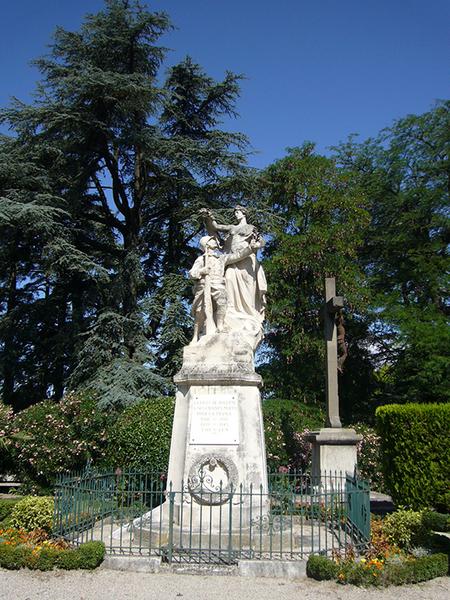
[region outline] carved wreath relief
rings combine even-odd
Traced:
[[[233,461],[227,457],[219,454],[205,454],[196,460],[192,465],[189,472],[188,483],[188,490],[197,503],[205,505],[218,505],[223,504],[231,498],[232,492],[236,490],[238,483],[238,471]]]

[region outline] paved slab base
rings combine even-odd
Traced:
[[[238,562],[238,574],[245,577],[265,577],[289,579],[294,579],[306,577],[306,561],[304,560],[289,561],[251,560],[242,560]]]
[[[151,557],[110,555],[106,555],[104,560],[100,568],[111,570],[138,572],[143,572],[156,573],[160,572],[162,566],[160,557]]]
[[[198,564],[192,563],[162,563],[161,557],[107,555],[100,568],[111,570],[134,572],[144,572],[151,573],[168,572],[184,574],[209,575],[238,575],[244,577],[265,577],[291,579],[306,577],[306,560],[287,561],[283,560],[240,560],[237,565]]]

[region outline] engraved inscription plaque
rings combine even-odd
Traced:
[[[222,395],[217,394],[209,396],[194,396],[191,401],[190,412],[190,444],[207,445],[232,445],[239,444],[239,414],[237,397],[234,395]]]

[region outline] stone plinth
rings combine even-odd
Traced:
[[[167,492],[173,491],[173,509],[169,517],[166,502],[162,521],[164,527],[170,517],[175,526],[188,519],[191,530],[214,531],[247,528],[256,514],[265,514],[268,501],[268,486],[266,456],[260,393],[261,377],[254,372],[252,348],[235,333],[219,333],[211,336],[204,336],[197,343],[184,347],[183,366],[174,379],[177,386],[176,401],[170,451]]]
[[[362,438],[362,436],[356,433],[353,429],[337,428],[323,428],[320,430],[309,434],[307,438],[312,444],[312,476],[318,480],[325,474],[342,472],[342,475],[349,474],[353,476],[357,465],[357,445]]]

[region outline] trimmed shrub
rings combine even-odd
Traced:
[[[104,559],[105,551],[105,546],[102,542],[96,541],[92,541],[84,544],[75,549],[64,549],[56,547],[46,546],[48,547],[25,545],[9,545],[4,543],[0,543],[0,567],[8,569],[18,569],[26,567],[37,570],[48,571],[55,568],[70,569],[86,569],[91,570],[99,566]]]
[[[62,551],[56,548],[49,547],[47,548],[42,548],[34,555],[32,554],[26,561],[25,567],[43,571],[49,571],[53,569],[57,566],[59,566],[59,559]]]
[[[94,569],[100,565],[104,559],[105,551],[105,546],[103,542],[97,541],[91,541],[85,543],[74,549],[60,551],[56,564],[59,568],[68,570],[81,569],[91,570]]]
[[[41,529],[45,531],[51,531],[53,519],[54,501],[52,497],[47,497],[27,496],[17,502],[11,513],[11,522],[14,527],[27,531],[31,531],[37,529]]]
[[[439,577],[446,576],[448,572],[448,555],[441,553],[416,558],[410,558],[399,564],[389,564],[386,568],[384,579],[384,584],[400,585],[404,584],[417,583]]]
[[[267,399],[262,404],[268,467],[272,471],[276,471],[281,467],[298,470],[304,470],[310,467],[311,455],[311,444],[305,440],[305,433],[323,427],[325,422],[325,414],[322,408],[316,405],[308,405],[290,400],[274,399]]]
[[[79,568],[83,569],[87,569],[91,570],[99,566],[104,559],[105,551],[105,546],[103,542],[95,541],[90,541],[92,542],[87,542],[81,545],[74,551],[78,553],[79,559]]]
[[[442,508],[446,513],[445,500],[450,478],[450,438],[448,434],[450,427],[450,403],[446,404],[421,404],[387,405],[378,407],[376,411],[376,428],[381,440],[382,464],[387,487],[395,503],[399,505],[409,506],[415,509],[431,507]]]
[[[10,426],[10,435],[23,433],[28,435],[28,439],[16,439],[11,450],[15,459],[17,473],[25,484],[24,489],[32,493],[49,493],[57,474],[69,470],[81,470],[89,459],[97,461],[104,457],[106,444],[106,426],[112,418],[99,410],[94,396],[85,392],[83,393],[68,393],[59,404],[48,400],[33,405],[16,415]]]
[[[106,460],[112,467],[122,467],[138,469],[147,469],[163,473],[167,473],[175,402],[173,397],[160,397],[162,398],[146,399],[125,409],[108,433],[108,444]]]
[[[12,570],[16,570],[27,566],[32,556],[32,549],[27,546],[12,546],[2,543],[0,546],[0,567]]]
[[[308,577],[321,581],[322,580],[331,580],[336,579],[340,567],[332,560],[320,555],[310,555],[307,562],[306,571]]]
[[[59,555],[58,560],[57,566],[62,569],[67,570],[73,570],[82,568],[80,559],[81,557],[80,553],[76,550],[68,549],[70,550],[62,550]]]
[[[338,582],[344,584],[349,583],[362,586],[381,585],[398,585],[416,583],[447,575],[448,569],[448,558],[446,554],[440,553],[416,558],[411,556],[400,558],[394,562],[385,562],[375,559],[367,561],[363,558],[359,562],[352,560],[345,560],[341,562],[337,562],[324,556],[311,555],[308,560],[306,570],[308,577],[320,580],[327,580],[334,579]]]

